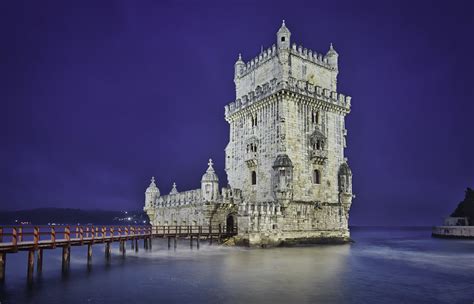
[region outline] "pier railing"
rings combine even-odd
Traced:
[[[62,260],[63,270],[67,270],[69,266],[71,246],[88,246],[87,255],[89,263],[92,257],[92,244],[105,244],[105,255],[108,260],[111,255],[111,243],[120,242],[119,249],[124,256],[126,251],[126,242],[131,241],[131,248],[138,252],[138,241],[143,239],[144,249],[151,249],[152,244],[151,239],[158,238],[168,239],[168,249],[171,248],[171,240],[177,248],[177,238],[185,238],[190,240],[190,245],[192,248],[194,241],[198,249],[202,239],[208,240],[211,245],[215,241],[219,243],[225,238],[238,234],[237,227],[230,227],[221,225],[199,226],[151,226],[147,225],[131,226],[55,225],[46,226],[16,225],[14,226],[0,226],[0,282],[4,280],[5,274],[6,254],[21,251],[28,251],[28,279],[32,276],[34,265],[35,253],[37,257],[38,272],[42,270],[43,249],[53,249],[59,247],[63,249]]]

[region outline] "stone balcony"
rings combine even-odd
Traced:
[[[245,161],[249,167],[255,167],[257,164],[257,152],[249,152],[245,154]]]
[[[319,164],[323,164],[327,158],[328,156],[328,152],[325,150],[311,150],[310,153],[310,158],[314,163]]]

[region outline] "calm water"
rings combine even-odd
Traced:
[[[265,249],[254,249],[211,247],[202,245],[199,251],[190,249],[188,241],[179,241],[177,251],[168,251],[165,243],[157,241],[153,242],[153,251],[144,252],[142,243],[138,255],[128,248],[126,259],[122,258],[114,246],[112,260],[108,263],[104,260],[103,245],[95,245],[92,267],[87,267],[85,248],[73,247],[70,273],[66,276],[61,274],[60,250],[45,251],[42,277],[36,276],[32,286],[26,283],[26,253],[7,255],[7,280],[0,290],[0,303],[165,303],[296,303],[474,303],[474,241],[434,239],[430,237],[430,229],[353,228],[352,236],[356,243],[347,245]]]

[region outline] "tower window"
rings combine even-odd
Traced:
[[[256,185],[257,181],[257,178],[256,173],[257,172],[253,171],[251,173],[251,183],[252,185]]]
[[[283,37],[285,36],[281,37],[281,41],[284,42],[285,41],[285,37]]]
[[[319,124],[319,112],[317,111],[312,111],[312,123],[315,124]]]
[[[257,115],[253,116],[252,114],[251,119],[251,126],[253,127],[257,126]]]
[[[313,172],[313,184],[320,184],[320,171],[316,169]]]

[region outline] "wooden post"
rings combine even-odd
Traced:
[[[39,238],[40,236],[39,231],[39,227],[34,227],[34,248],[37,249],[39,244]]]
[[[15,253],[17,250],[18,237],[17,236],[17,231],[16,227],[13,227],[12,230],[12,244],[14,248]]]
[[[122,255],[125,256],[126,252],[126,240],[122,240]]]
[[[177,245],[177,238],[175,235],[174,240],[174,248],[176,251]]]
[[[211,246],[213,241],[212,236],[212,225],[210,225],[209,228],[209,243]]]
[[[5,281],[5,277],[6,259],[6,252],[1,252],[0,255],[0,283],[2,283]]]
[[[190,239],[190,247],[192,250],[193,246],[193,237],[191,234]]]
[[[198,229],[197,244],[197,248],[199,251],[200,245],[200,238],[202,231],[202,226],[199,226]]]
[[[135,241],[135,252],[138,252],[139,250],[138,246],[139,248],[138,243],[138,238],[135,238],[134,243]]]
[[[109,260],[111,256],[111,247],[110,242],[106,242],[105,247],[105,256],[107,260]]]
[[[55,248],[56,246],[56,239],[55,228],[53,227],[51,227],[51,241],[53,245],[52,244],[52,248]]]
[[[171,238],[172,237],[168,236],[168,249],[172,248],[171,247]]]
[[[43,254],[43,249],[39,249],[37,252],[37,272],[40,273],[42,272]]]
[[[33,279],[34,267],[34,257],[35,251],[32,249],[31,248],[28,252],[27,270],[27,273],[28,281],[30,281]]]
[[[134,239],[132,239],[131,242],[131,249],[134,250]]]
[[[63,272],[67,272],[69,270],[70,260],[70,246],[67,245],[62,247],[62,270]]]
[[[3,227],[0,227],[0,243],[4,242],[3,241]]]
[[[88,264],[91,263],[92,259],[92,243],[88,243],[87,254],[87,260]]]
[[[23,227],[20,226],[18,229],[18,242],[22,242],[23,240]]]
[[[219,224],[219,228],[218,241],[219,245],[221,242],[222,228],[221,224]]]
[[[70,240],[70,228],[71,227],[67,226],[65,228],[65,238],[67,241],[69,246]]]
[[[149,241],[149,250],[153,249],[152,248],[152,239],[150,236]]]
[[[144,239],[144,249],[147,250],[148,248],[148,244],[146,236]]]
[[[83,245],[84,231],[83,226],[80,226],[79,230],[79,234],[80,240],[81,245]]]

